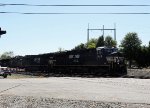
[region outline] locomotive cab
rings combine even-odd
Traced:
[[[98,47],[97,50],[97,56],[99,64],[104,65],[108,65],[108,67],[112,75],[122,75],[127,74],[125,61],[122,53],[117,50],[119,49],[112,47]]]
[[[110,63],[112,72],[113,72],[113,75],[119,75],[120,76],[128,74],[127,73],[127,69],[124,56],[123,57],[123,53],[119,52],[113,52],[107,56],[107,61]]]
[[[97,47],[96,51],[97,49],[97,55],[101,56],[101,57],[105,56],[105,57],[110,54],[114,52],[117,52],[118,50],[118,49],[113,47],[109,47],[103,46],[105,47]]]
[[[113,47],[109,47],[103,46],[105,47],[99,47],[95,50],[97,50],[97,58],[99,62],[100,60],[101,64],[107,64],[108,63],[107,56],[110,55],[110,54],[118,51],[118,49]]]

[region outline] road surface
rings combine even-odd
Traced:
[[[54,98],[63,99],[78,100],[90,100],[95,101],[114,102],[135,103],[143,103],[150,104],[150,79],[146,79],[118,78],[86,78],[56,77],[52,77],[48,78],[36,78],[16,79],[0,79],[0,95],[4,95],[25,96],[41,97]]]

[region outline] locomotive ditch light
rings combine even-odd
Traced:
[[[0,30],[0,38],[1,36],[1,35],[6,34],[6,31],[5,30],[1,30],[1,27]]]

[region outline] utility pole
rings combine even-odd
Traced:
[[[2,30],[1,29],[0,27],[0,38],[1,36],[1,35],[6,34],[6,31]]]
[[[102,29],[103,33],[103,38],[104,36],[104,24],[103,27],[103,31]]]
[[[87,44],[89,41],[89,22],[88,24],[87,35]]]
[[[102,29],[91,29],[90,30],[89,25],[88,23],[87,36],[87,42],[89,42],[89,35],[90,31],[99,30],[103,31],[103,38],[104,36],[104,31],[112,31],[113,30],[114,32],[114,39],[116,42],[116,26],[115,24],[114,29],[106,29],[104,28],[104,24]]]
[[[114,24],[114,39],[116,42],[116,24]]]

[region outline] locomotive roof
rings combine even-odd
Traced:
[[[118,49],[116,47],[112,47],[102,46],[103,47],[99,47],[95,48],[98,50],[99,49]]]
[[[68,50],[62,51],[58,52],[60,51],[56,52],[47,53],[35,55],[25,55],[28,56],[41,56],[46,55],[44,56],[48,55],[59,54],[72,53],[77,53],[84,52],[97,50],[94,48],[90,49],[86,49],[74,50]]]
[[[121,56],[119,57],[123,56],[123,53],[122,52],[114,52],[109,55],[114,56]]]
[[[58,52],[60,51],[56,52],[46,53],[34,55],[25,55],[26,57],[31,56],[41,56],[46,55],[44,56],[48,55],[59,54],[72,53],[79,53],[77,52],[81,53],[79,52],[85,52],[98,50],[103,49],[118,49],[116,47],[112,47],[102,46],[103,47],[99,47],[90,49],[84,49],[72,50],[68,50],[62,51]]]

